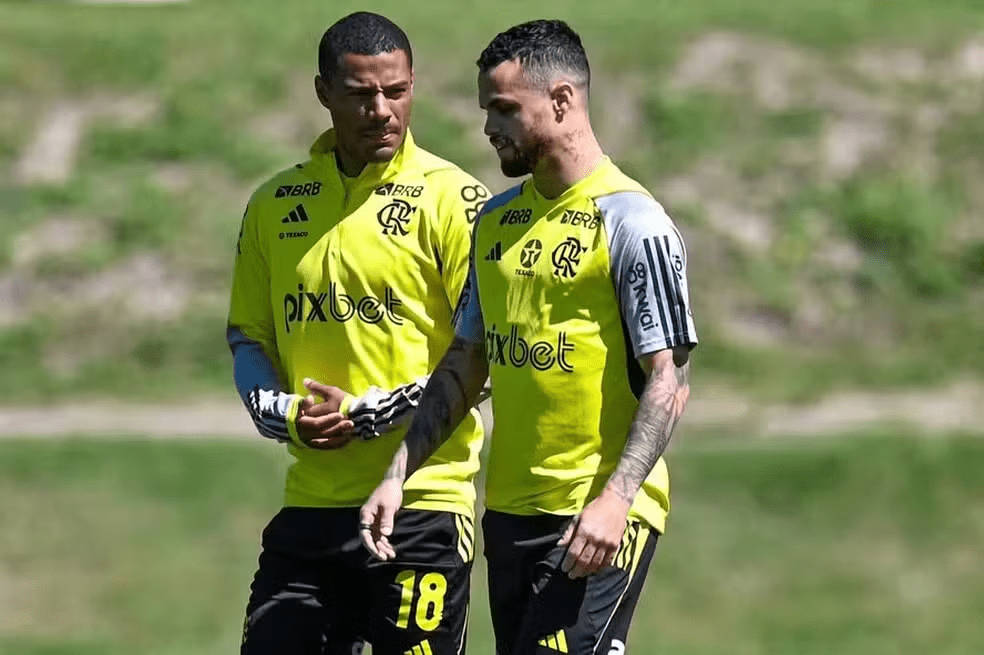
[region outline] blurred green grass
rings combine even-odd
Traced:
[[[971,437],[916,437],[882,431],[835,439],[762,442],[755,448],[680,442],[668,457],[674,484],[671,524],[658,550],[633,626],[629,647],[633,652],[678,655],[825,655],[835,652],[845,655],[968,655],[984,649],[980,623],[984,597],[980,543],[984,542],[984,487],[979,474],[984,441]],[[24,655],[145,653],[209,655],[234,651],[262,527],[279,506],[285,455],[274,444],[218,441],[122,441],[95,438],[43,441],[13,439],[0,441],[0,583],[0,652]],[[469,652],[478,655],[493,653],[481,558],[475,568]]]
[[[929,73],[912,81],[882,82],[863,79],[855,68],[864,55],[915,52],[932,66],[959,56],[955,48],[984,32],[984,15],[973,1],[887,3],[879,0],[647,2],[616,0],[599,5],[571,2],[437,3],[384,0],[371,7],[403,25],[414,43],[417,81],[413,128],[420,143],[481,176],[497,191],[506,186],[481,135],[482,117],[474,97],[474,58],[493,34],[514,23],[543,16],[565,17],[582,33],[595,71],[594,115],[622,142],[617,161],[663,198],[665,188],[682,178],[769,217],[775,238],[766,248],[747,248],[722,235],[701,198],[667,205],[688,237],[695,314],[704,344],[698,352],[701,375],[764,398],[804,398],[851,386],[912,386],[984,374],[984,350],[966,347],[984,337],[984,234],[969,225],[984,206],[978,88]],[[12,171],[48,112],[68,106],[89,112],[73,175],[64,183],[23,184],[0,174],[0,287],[28,296],[0,329],[0,392],[10,403],[33,398],[110,394],[147,398],[229,389],[224,326],[233,244],[247,194],[262,178],[305,157],[308,145],[329,120],[311,93],[316,44],[324,26],[363,5],[347,0],[334,3],[200,0],[164,7],[85,6],[54,1],[0,3],[0,168]],[[160,260],[169,283],[187,291],[188,301],[171,316],[134,318],[116,299],[73,303],[71,281],[92,279],[109,270],[124,282],[135,258]],[[826,177],[815,161],[829,125],[854,110],[851,97],[884,109],[889,150],[843,177]],[[733,72],[724,87],[681,87],[672,77],[694,41],[710,34],[740,35],[706,56],[727,58],[728,48],[765,47]],[[19,262],[20,238],[53,219],[96,221],[105,234],[76,249]],[[754,97],[755,65],[791,69],[788,106],[764,106]],[[917,159],[900,150],[918,144],[917,108],[943,121],[927,152],[939,170],[927,180]],[[728,316],[763,316],[782,336],[763,343],[742,341]],[[821,258],[832,242],[857,250],[857,269],[838,270]],[[708,164],[726,172],[725,183],[700,178]],[[123,297],[148,284],[140,280],[117,290]],[[131,100],[151,110],[132,117]],[[816,98],[798,87],[817,85]],[[831,107],[840,93],[847,108]]]

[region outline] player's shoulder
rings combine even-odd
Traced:
[[[306,161],[279,171],[257,186],[250,197],[250,206],[258,209],[269,205],[271,201],[287,198],[299,198],[319,195],[322,191],[323,183],[313,176],[310,170],[311,161]]]
[[[482,213],[484,215],[503,209],[522,194],[524,183],[520,183],[491,197],[486,203]]]
[[[617,190],[594,198],[594,203],[598,210],[606,227],[610,230],[617,227],[644,228],[648,231],[656,230],[661,231],[676,230],[674,223],[665,209],[649,192],[640,187]]]
[[[466,186],[479,186],[487,191],[487,189],[483,183],[456,164],[419,147],[416,152],[417,158],[417,164],[421,173],[428,183],[442,190],[452,190],[457,191]]]

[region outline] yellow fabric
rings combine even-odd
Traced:
[[[620,191],[647,192],[606,159],[597,170],[553,201],[541,197],[528,180],[518,195],[483,215],[476,230],[474,258],[493,390],[494,434],[489,455],[486,504],[492,510],[516,514],[576,514],[601,491],[619,461],[638,403],[628,383],[627,346],[623,334],[619,304],[612,282],[605,224],[592,199]],[[660,458],[634,502],[629,514],[662,532],[669,507],[669,482],[665,462]]]
[[[313,144],[310,160],[275,176],[252,195],[243,223],[233,281],[230,323],[258,342],[279,369],[287,391],[307,396],[302,380],[306,377],[361,395],[371,386],[390,389],[432,371],[453,338],[452,313],[466,276],[472,222],[481,200],[489,196],[484,186],[452,164],[416,147],[410,133],[390,163],[371,164],[356,178],[345,178],[338,170],[334,154],[335,136],[330,129]],[[336,451],[321,451],[289,444],[294,460],[287,474],[285,498],[286,505],[336,507],[361,505],[382,478],[405,431],[397,430],[372,441],[355,441]],[[472,516],[475,496],[474,481],[483,433],[475,410],[442,448],[407,480],[405,498],[407,507],[447,510]],[[291,416],[287,424],[293,438],[297,433]]]

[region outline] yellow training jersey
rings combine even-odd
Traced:
[[[464,338],[484,339],[491,375],[494,434],[491,440],[486,488],[486,506],[493,510],[516,514],[548,513],[572,516],[599,494],[620,459],[646,378],[636,358],[679,345],[693,346],[697,341],[689,306],[683,241],[660,205],[637,183],[624,175],[607,159],[592,173],[552,201],[539,195],[530,180],[488,201],[474,233],[472,274],[458,309],[457,331]],[[669,485],[666,464],[661,457],[639,493],[629,514],[662,531],[669,506]]]
[[[229,340],[237,357],[236,382],[261,433],[287,442],[294,459],[286,478],[287,505],[337,507],[362,505],[383,476],[403,435],[402,428],[370,441],[354,441],[336,451],[319,451],[302,446],[293,427],[300,396],[308,395],[302,380],[307,377],[359,394],[373,387],[389,389],[431,372],[453,338],[452,311],[465,281],[472,223],[488,193],[484,186],[455,166],[417,147],[410,134],[390,162],[368,165],[357,178],[346,178],[338,169],[334,155],[335,137],[331,129],[313,144],[310,160],[275,176],[252,195],[244,218],[236,261],[229,322]],[[483,433],[474,409],[450,439],[406,482],[406,507],[473,514],[474,482]]]

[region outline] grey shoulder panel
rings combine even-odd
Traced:
[[[681,345],[694,346],[697,342],[688,292],[686,251],[682,237],[661,205],[648,195],[634,191],[627,191],[596,198],[595,203],[602,215],[608,243],[612,279],[620,305],[623,321],[636,357]]]

